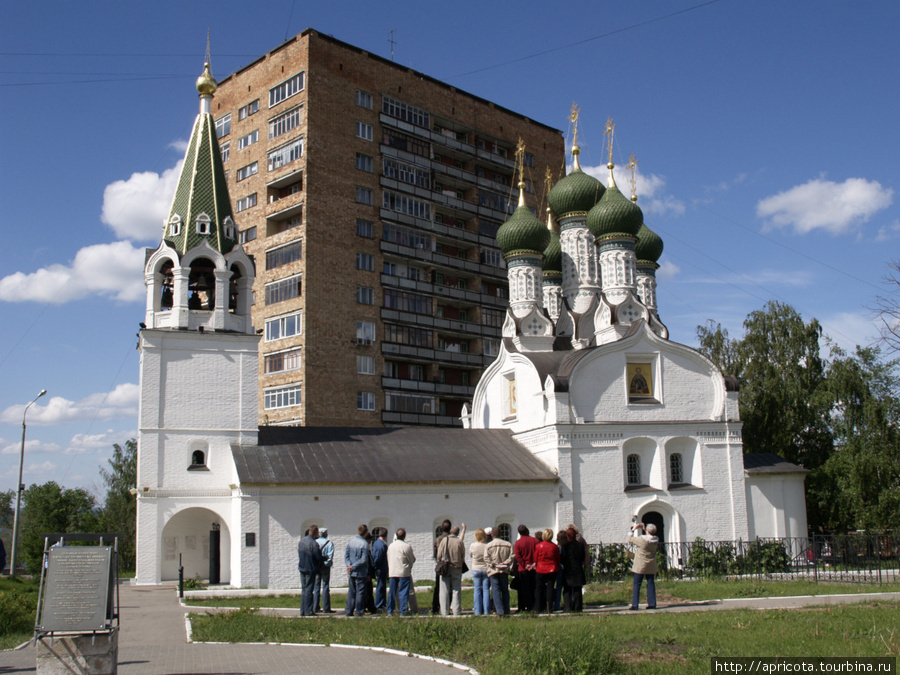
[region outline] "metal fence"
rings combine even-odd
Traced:
[[[801,579],[818,582],[846,582],[879,584],[900,581],[900,535],[884,534],[849,534],[845,535],[817,535],[799,538],[760,538],[748,541],[708,541],[698,538],[691,542],[665,542],[659,548],[657,556],[660,577],[673,579],[734,578],[750,578],[764,580]],[[630,548],[624,544],[601,544],[591,545],[591,573],[594,581],[617,581],[629,576],[631,567]]]

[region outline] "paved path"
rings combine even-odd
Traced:
[[[186,642],[185,608],[179,605],[173,586],[149,587],[121,586],[122,627],[119,646],[119,670],[125,675],[207,673],[234,675],[251,673],[260,674],[298,672],[364,672],[368,675],[394,675],[462,672],[447,669],[447,664],[385,651],[300,645],[226,644],[195,644]],[[656,613],[754,608],[758,609],[791,608],[818,605],[900,600],[900,593],[867,593],[861,594],[728,599],[660,606]],[[34,652],[30,647],[23,650],[0,652],[0,674],[35,672]],[[624,605],[609,605],[587,610],[591,614],[629,612]],[[275,614],[297,615],[297,609],[289,610],[268,610]]]

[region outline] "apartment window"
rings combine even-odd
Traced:
[[[392,392],[385,392],[385,410],[412,413],[431,414],[435,409],[435,398],[431,396],[426,396],[411,394],[404,394]]]
[[[383,172],[385,176],[399,181],[427,189],[431,189],[432,183],[432,174],[430,169],[397,160],[386,156],[383,161]]]
[[[525,152],[523,160],[525,166],[534,167],[535,158],[534,154],[529,152]]]
[[[391,276],[397,276],[397,269],[394,263],[383,262],[383,274]]]
[[[302,259],[302,240],[297,240],[285,245],[271,249],[266,252],[266,269],[270,270],[298,261]]]
[[[420,347],[431,348],[433,333],[429,330],[391,324],[385,324],[384,328],[385,332],[384,338],[385,342],[401,344]]]
[[[289,185],[278,190],[278,199],[285,198],[297,193],[302,192],[303,186],[302,175],[296,182]]]
[[[363,219],[356,219],[356,235],[367,238],[373,238],[373,222]]]
[[[641,485],[641,464],[639,455],[635,454],[631,454],[626,458],[627,476],[627,485]]]
[[[256,225],[245,230],[239,232],[239,243],[244,244],[257,239],[257,230]]]
[[[252,102],[244,106],[239,109],[239,120],[243,120],[250,115],[254,114],[259,111],[260,105],[259,99],[257,99]]]
[[[373,141],[373,126],[359,121],[356,121],[356,136],[365,140],[369,141]]]
[[[258,162],[254,162],[239,169],[236,173],[236,181],[239,182],[249,177],[258,173]]]
[[[505,196],[482,188],[479,191],[479,204],[485,207],[504,212],[510,211],[512,201]]]
[[[433,310],[431,298],[423,295],[390,289],[385,289],[384,298],[384,307],[397,310],[421,314],[431,315]]]
[[[292,142],[274,149],[267,154],[267,169],[270,171],[277,169],[301,158],[303,153],[303,139],[301,138]]]
[[[304,73],[302,72],[295,75],[289,79],[277,85],[269,90],[269,108],[276,106],[281,102],[295,95],[304,89]]]
[[[356,288],[356,302],[360,304],[370,305],[374,305],[374,290],[372,287],[358,286]]]
[[[430,117],[428,113],[422,109],[400,101],[388,96],[382,96],[382,112],[393,117],[400,119],[414,125],[426,128],[430,128]]]
[[[236,201],[235,211],[240,212],[257,205],[257,193],[252,194],[247,196]]]
[[[356,336],[357,342],[372,344],[375,341],[376,333],[375,323],[367,321],[356,321]]]
[[[432,247],[432,240],[431,235],[419,230],[389,223],[384,223],[383,240],[418,249],[431,251]]]
[[[372,392],[357,392],[357,410],[374,411],[375,409],[375,394]]]
[[[430,159],[431,151],[431,145],[426,141],[416,138],[407,135],[386,127],[383,130],[383,144]]]
[[[373,109],[373,94],[360,90],[356,90],[356,104],[357,106],[369,109]]]
[[[302,106],[297,106],[269,120],[268,125],[268,139],[272,140],[293,130],[301,125],[301,118]]]
[[[407,379],[415,381],[424,381],[425,376],[424,373],[424,369],[421,365],[417,364],[409,364],[407,369],[408,371],[408,375]]]
[[[357,374],[375,375],[375,368],[374,357],[369,356],[357,355]]]
[[[301,404],[301,385],[292,385],[285,387],[269,389],[264,390],[264,408],[267,410],[297,406]]]
[[[489,356],[496,357],[499,353],[500,341],[496,339],[483,339],[483,351],[484,355]]]
[[[302,225],[302,214],[300,214],[285,220],[273,221],[267,226],[267,235],[272,236],[284,232]]]
[[[374,202],[373,195],[373,191],[370,189],[362,187],[356,187],[356,201],[361,204],[372,205]]]
[[[501,267],[503,266],[503,262],[502,253],[496,249],[482,249],[480,255],[481,263],[492,266]]]
[[[385,378],[396,379],[400,379],[400,368],[398,363],[390,361],[385,361],[383,373]]]
[[[230,140],[220,144],[220,150],[222,161],[223,163],[228,161],[230,157]]]
[[[374,161],[372,156],[367,155],[360,153],[356,153],[356,169],[371,173],[374,172]]]
[[[231,113],[227,113],[215,121],[216,133],[217,138],[221,138],[228,135],[230,133],[231,123]]]
[[[259,130],[253,130],[253,131],[242,137],[238,141],[238,149],[241,150],[259,141]]]
[[[265,287],[265,304],[270,305],[296,298],[301,296],[302,288],[302,275],[295,275],[290,277],[266,284]]]
[[[486,308],[482,308],[482,319],[481,323],[486,326],[501,328],[505,318],[506,312],[502,310]]]
[[[300,311],[292,314],[265,320],[265,341],[267,342],[299,335],[302,333],[302,320]]]
[[[431,220],[431,204],[427,201],[407,196],[402,194],[385,191],[383,194],[383,208],[413,216],[420,219]]]
[[[271,374],[296,370],[301,368],[301,348],[295,348],[289,350],[265,355],[264,360],[264,370],[265,374]]]
[[[370,254],[357,252],[356,257],[356,268],[360,270],[369,271],[374,271],[374,256]]]

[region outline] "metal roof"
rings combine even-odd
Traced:
[[[240,484],[296,484],[490,482],[505,481],[556,481],[557,475],[526,448],[514,440],[509,431],[415,427],[370,428],[282,427],[260,427],[258,446],[231,446]]]
[[[786,460],[778,455],[773,453],[754,453],[743,455],[744,470],[750,474],[773,473],[811,473],[808,469],[803,468]]]

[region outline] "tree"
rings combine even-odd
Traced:
[[[717,323],[709,319],[705,326],[697,326],[697,334],[700,344],[700,351],[716,364],[723,373],[740,377],[740,364],[737,349],[737,341],[731,339],[727,330]]]
[[[898,303],[897,294],[900,290],[900,262],[894,261],[888,264],[890,270],[883,280],[891,289],[892,293],[888,295],[880,295],[876,297],[875,307],[871,308],[879,325],[880,339],[881,343],[889,352],[894,353],[900,352],[900,303]]]
[[[120,562],[123,570],[135,570],[136,550],[136,498],[129,491],[136,486],[137,458],[137,444],[135,439],[127,440],[123,447],[118,444],[113,444],[113,456],[108,460],[109,470],[100,467],[101,477],[107,489],[104,505],[100,513],[100,525],[104,532],[120,534],[119,543]]]
[[[20,546],[23,561],[32,573],[39,573],[43,555],[44,535],[55,533],[77,533],[94,532],[97,528],[97,519],[94,513],[95,499],[90,493],[81,488],[67,489],[61,487],[54,480],[41,485],[32,484],[23,494],[24,507],[22,509],[20,525]]]

